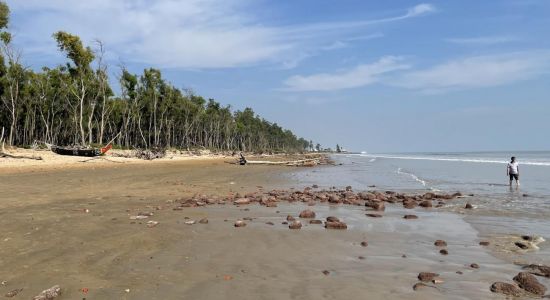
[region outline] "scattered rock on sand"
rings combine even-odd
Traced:
[[[312,224],[322,224],[322,221],[320,220],[310,220],[309,223]]]
[[[470,267],[475,269],[479,269],[479,265],[476,263],[472,263],[470,266]]]
[[[156,226],[160,223],[157,221],[148,221],[147,223],[147,227],[151,228]]]
[[[302,223],[298,220],[294,220],[296,221],[292,221],[289,225],[289,229],[300,229],[302,227]]]
[[[473,204],[467,203],[466,202],[465,209],[472,209],[475,208],[471,205]]]
[[[264,224],[271,225],[273,226],[275,224],[272,222],[267,222]]]
[[[383,216],[379,214],[368,213],[367,215],[366,213],[366,216],[376,218],[380,218]]]
[[[10,298],[14,297],[22,291],[24,289],[20,288],[22,289],[17,289],[10,291],[4,295],[6,296],[4,297]]]
[[[440,254],[444,255],[448,255],[449,254],[447,250],[446,249],[442,249],[438,252],[440,252]]]
[[[418,216],[414,215],[406,215],[402,218],[407,219],[418,219]]]
[[[240,198],[234,201],[235,206],[236,205],[250,204],[248,203],[250,203],[250,199],[246,198]]]
[[[330,222],[329,221],[325,222],[325,228],[330,229],[347,229],[347,224],[343,222],[338,221],[334,222]]]
[[[530,248],[529,247],[529,246],[522,242],[515,242],[514,244],[521,249],[525,250]]]
[[[192,225],[196,223],[196,221],[195,220],[192,220],[184,222],[186,225]]]
[[[247,225],[244,221],[240,220],[239,220],[235,222],[234,225],[236,227],[243,227]]]
[[[209,222],[210,221],[206,218],[201,218],[203,219],[199,220],[199,223],[202,224],[208,224]]]
[[[420,282],[413,285],[413,290],[417,291],[417,290],[428,287],[435,288],[436,288],[436,287],[422,283],[423,282]]]
[[[368,242],[366,241],[364,241],[359,244],[363,247],[367,247],[368,246]]]
[[[316,215],[314,211],[310,210],[306,210],[302,211],[299,215],[300,218],[315,218]]]
[[[327,222],[339,222],[340,220],[336,217],[332,216],[328,216],[326,219]]]
[[[547,290],[545,286],[539,283],[535,276],[527,272],[520,272],[519,274],[514,277],[514,281],[518,283],[519,287],[525,290],[530,293],[540,296],[544,296],[544,295],[546,291]]]
[[[425,201],[420,202],[419,206],[426,208],[428,208],[432,207],[432,201],[428,200],[423,200]]]
[[[366,258],[363,256],[359,256],[358,259],[363,260]]]
[[[326,270],[325,270],[321,272],[325,275],[329,275],[330,273],[330,271]]]
[[[61,289],[59,285],[56,285],[52,287],[51,288],[44,290],[39,294],[32,299],[34,300],[52,300],[56,298],[61,295]]]
[[[479,245],[484,246],[489,246],[490,244],[490,242],[488,241],[483,241],[479,242]]]
[[[434,278],[439,277],[439,274],[430,272],[421,272],[420,274],[419,272],[418,278],[420,281],[427,282],[431,282]]]
[[[416,207],[417,205],[417,203],[415,201],[411,200],[409,201],[403,201],[403,207],[407,209],[412,209]]]
[[[532,264],[525,266],[522,268],[526,270],[530,273],[539,276],[550,277],[550,266]]]
[[[288,221],[293,221],[296,219],[293,217],[294,216],[288,215],[286,219]]]
[[[517,297],[521,295],[522,293],[519,287],[513,284],[502,282],[496,282],[491,285],[490,290],[495,293],[500,293],[506,295],[513,296]]]
[[[436,240],[434,243],[435,246],[440,247],[446,247],[447,245],[447,243],[443,240]]]

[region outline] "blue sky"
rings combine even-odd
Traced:
[[[161,68],[166,78],[176,86],[193,89],[196,93],[239,109],[249,106],[262,116],[292,130],[301,136],[332,147],[338,143],[351,150],[374,152],[510,150],[550,150],[550,121],[550,0],[448,1],[419,2],[415,1],[303,0],[286,1],[244,0],[159,0],[155,1],[105,0],[72,1],[66,0],[7,0],[12,10],[11,27],[16,45],[22,50],[24,61],[29,67],[54,66],[64,61],[50,35],[59,29],[79,35],[90,46],[97,39],[104,42],[112,74],[122,63],[137,74],[149,66]]]

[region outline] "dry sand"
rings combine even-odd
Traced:
[[[0,171],[0,280],[0,295],[15,289],[23,289],[14,299],[30,299],[44,289],[59,284],[63,290],[62,299],[367,299],[504,299],[488,290],[491,283],[497,281],[509,281],[521,268],[493,256],[489,250],[479,245],[478,233],[457,214],[431,211],[422,209],[408,210],[390,205],[381,219],[365,217],[365,208],[322,204],[311,207],[318,215],[318,219],[333,215],[343,219],[350,227],[346,230],[326,230],[320,225],[306,224],[301,230],[289,230],[287,225],[281,224],[289,214],[296,216],[305,207],[301,204],[283,204],[278,207],[219,205],[172,211],[176,199],[196,193],[211,195],[225,195],[229,192],[243,192],[292,185],[283,175],[288,167],[259,166],[245,167],[225,164],[221,159],[117,163],[90,164],[72,163],[70,168],[33,167]],[[444,281],[436,287],[413,291],[419,272],[437,272]],[[437,238],[448,242],[449,255],[443,256],[433,244]],[[245,228],[234,228],[234,221],[248,217],[253,218]],[[140,212],[154,212],[153,216],[143,220],[129,220]],[[208,224],[186,225],[186,221],[208,218]],[[403,214],[418,214],[418,220],[404,220]],[[146,223],[152,220],[160,223],[150,229]],[[472,263],[480,264],[479,270],[468,267]],[[368,248],[360,245],[363,240],[368,240]],[[269,220],[276,225],[266,225]]]

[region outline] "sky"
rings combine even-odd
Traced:
[[[177,87],[192,89],[195,93],[239,109],[251,107],[261,116],[325,147],[335,148],[336,143],[352,151],[382,152],[550,150],[550,0],[439,1],[423,2],[404,0],[381,1],[353,0],[155,0],[93,0],[81,1],[59,0],[6,0],[12,11],[10,30],[27,66],[34,69],[62,64],[67,60],[57,49],[52,34],[60,29],[80,36],[85,44],[95,47],[97,40],[103,41],[106,51],[105,56],[114,78],[122,65],[137,74],[150,67],[160,68],[165,78]]]

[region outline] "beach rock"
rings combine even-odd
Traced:
[[[418,216],[414,215],[406,215],[402,218],[407,219],[418,219]]]
[[[61,294],[61,289],[59,285],[56,285],[48,289],[44,290],[39,294],[32,299],[34,300],[52,300],[60,296]]]
[[[489,246],[490,244],[490,242],[488,241],[483,241],[479,242],[479,245],[484,246]]]
[[[240,198],[234,201],[235,206],[236,205],[240,205],[249,204],[251,202],[250,199],[246,198]]]
[[[427,272],[421,272],[420,274],[419,272],[418,278],[420,281],[427,282],[431,282],[434,278],[439,277],[439,274],[435,273]]]
[[[363,247],[367,247],[368,246],[368,242],[366,241],[364,241],[359,244]]]
[[[206,218],[201,218],[203,219],[199,220],[199,223],[202,224],[208,224],[209,222],[210,221]]]
[[[448,251],[446,249],[442,249],[438,252],[440,252],[440,254],[444,255],[448,255]]]
[[[326,270],[325,270],[321,272],[323,273],[323,274],[328,276],[330,273],[330,271]]]
[[[376,218],[380,218],[383,216],[379,214],[375,214],[369,213],[367,214],[366,215],[366,216]]]
[[[280,224],[286,225],[289,223],[286,221],[284,221]]]
[[[273,226],[275,224],[272,222],[266,222],[265,224]]]
[[[434,243],[435,246],[440,247],[446,247],[447,245],[447,243],[443,240],[436,240]]]
[[[160,223],[157,221],[148,221],[147,223],[147,227],[151,228],[156,226]]]
[[[382,202],[375,202],[370,205],[370,206],[373,210],[380,211],[384,211],[385,209],[385,204]]]
[[[306,210],[302,211],[299,215],[300,218],[315,218],[316,215],[314,211],[310,210]]]
[[[138,216],[143,216],[150,217],[154,215],[154,213],[152,212],[140,212],[139,211]]]
[[[348,191],[352,191],[352,186],[346,186],[345,190]]]
[[[548,266],[543,265],[530,264],[530,265],[525,266],[522,268],[526,270],[530,273],[539,276],[550,277],[550,267]]]
[[[293,216],[289,215],[288,214],[286,220],[290,222],[295,220],[295,218]]]
[[[518,247],[524,250],[529,249],[529,246],[522,242],[515,242],[514,244]]]
[[[5,297],[10,298],[14,297],[20,293],[23,289],[21,288],[19,289],[12,290],[6,293],[5,296]]]
[[[358,256],[358,259],[363,260],[366,258],[363,256]]]
[[[521,272],[512,279],[517,283],[518,283],[519,287],[525,290],[530,293],[534,294],[538,296],[544,296],[544,295],[546,291],[547,290],[545,286],[539,283],[535,276],[527,272]]]
[[[465,209],[472,209],[475,208],[471,205],[473,204],[467,203],[466,202]]]
[[[302,225],[302,223],[300,221],[296,220],[294,221],[292,221],[289,225],[289,229],[301,229]]]
[[[309,223],[312,224],[322,224],[322,221],[320,220],[310,220]]]
[[[421,202],[420,201],[419,206],[426,208],[428,208],[432,207],[432,201],[428,200],[425,200]]]
[[[423,288],[429,287],[432,288],[436,288],[436,287],[429,285],[428,285],[424,283],[420,282],[413,285],[413,290],[415,291],[419,290]]]
[[[475,263],[472,263],[470,266],[470,267],[475,269],[479,269],[479,265]]]
[[[431,192],[428,192],[424,194],[423,197],[424,199],[429,200],[434,199],[436,195],[435,194]]]
[[[267,202],[266,205],[266,207],[277,207],[277,203],[275,202]]]
[[[339,222],[340,220],[336,217],[332,216],[328,216],[326,219],[327,222]]]
[[[502,282],[496,282],[491,285],[490,289],[492,292],[517,297],[521,296],[522,293],[519,287],[513,284]]]
[[[456,271],[456,274],[462,275],[464,273],[461,271]]]
[[[311,186],[313,187],[312,188],[316,189],[316,188],[320,187],[316,184],[315,184]]]
[[[243,227],[247,225],[244,221],[240,220],[239,220],[234,223],[234,227]]]
[[[347,224],[346,224],[343,222],[331,222],[327,221],[325,224],[325,228],[330,229],[347,229]]]
[[[417,203],[413,200],[409,200],[411,201],[403,201],[403,207],[407,209],[412,209],[416,207],[417,205]]]
[[[336,196],[338,195],[332,194],[328,196],[328,202],[331,203],[341,203],[340,197]]]

